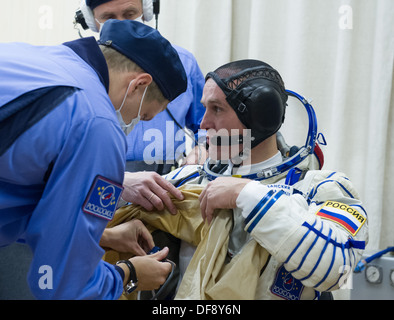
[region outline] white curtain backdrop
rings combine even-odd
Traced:
[[[184,47],[194,54],[204,74],[232,60],[250,58],[263,60],[278,70],[284,78],[287,88],[296,91],[311,100],[318,117],[319,131],[323,133],[327,141],[327,146],[323,147],[326,169],[332,169],[346,173],[356,186],[363,200],[369,216],[370,230],[369,250],[381,249],[394,245],[394,166],[394,84],[393,77],[394,63],[394,0],[162,0],[159,21],[159,31],[173,43]],[[78,38],[77,32],[73,27],[74,14],[79,5],[80,0],[0,0],[2,15],[0,22],[0,42],[23,41],[40,45],[52,45]],[[303,129],[299,122],[287,117],[287,125],[298,134]],[[84,36],[92,35],[84,31]]]

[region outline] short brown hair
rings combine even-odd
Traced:
[[[137,72],[141,73],[146,72],[141,68],[136,63],[114,49],[108,46],[100,45],[100,48],[104,56],[107,63],[109,70],[119,73],[128,72]],[[161,104],[168,103],[168,101],[163,95],[161,91],[153,79],[152,82],[149,86],[145,98],[149,101],[157,100]]]

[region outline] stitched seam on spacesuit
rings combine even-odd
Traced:
[[[276,202],[285,192],[282,190],[279,191],[272,196],[270,200],[267,204],[260,212],[257,217],[253,220],[247,231],[250,233],[251,232],[252,232],[255,227],[258,223],[263,217],[267,212]]]

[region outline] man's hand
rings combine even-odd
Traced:
[[[170,272],[172,267],[169,262],[160,262],[167,257],[169,251],[170,250],[166,247],[154,254],[145,256],[144,257],[138,256],[134,257],[130,259],[135,268],[138,280],[138,285],[137,290],[140,291],[154,290],[159,288],[166,280],[168,275]]]
[[[175,205],[171,202],[170,193],[179,200],[183,200],[183,193],[174,186],[171,183],[155,172],[147,172],[126,172],[125,174],[123,186],[124,186],[122,197],[125,201],[140,205],[149,211],[153,210],[155,208],[158,210],[163,210],[165,205],[172,214],[176,214],[177,212]]]
[[[152,237],[149,231],[141,221],[137,219],[131,220],[111,228],[106,228],[104,232],[100,241],[100,246],[110,248],[115,250],[119,252],[124,252],[131,253],[135,255],[144,255],[151,250],[154,246],[154,242]]]
[[[204,220],[210,224],[213,218],[214,210],[217,209],[232,209],[236,208],[236,201],[239,194],[247,183],[252,181],[248,179],[235,178],[231,177],[220,177],[209,183],[199,196],[201,212],[203,220]]]

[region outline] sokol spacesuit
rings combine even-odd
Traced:
[[[368,238],[367,216],[357,193],[350,180],[342,173],[321,169],[322,154],[317,144],[317,124],[313,108],[304,98],[293,92],[286,91],[277,71],[267,65],[250,61],[240,61],[225,66],[225,72],[220,68],[207,76],[215,81],[225,94],[226,99],[243,123],[252,132],[252,149],[267,137],[278,132],[284,118],[284,112],[288,95],[299,99],[306,108],[309,119],[308,137],[305,146],[295,150],[293,155],[284,155],[279,152],[273,157],[263,162],[236,168],[226,165],[210,164],[209,158],[204,166],[185,166],[165,176],[177,186],[205,185],[218,177],[235,176],[253,180],[243,188],[236,201],[237,207],[229,213],[216,216],[207,232],[202,232],[200,227],[205,222],[195,224],[191,222],[198,211],[187,218],[188,213],[175,224],[176,228],[165,230],[184,240],[181,245],[179,266],[184,274],[176,299],[281,299],[294,300],[319,298],[322,292],[335,290],[342,286],[360,258]],[[161,219],[178,219],[174,216],[161,214],[152,217],[148,223]],[[196,242],[192,244],[190,233],[178,230],[191,230],[195,231]],[[261,127],[262,119],[270,118],[265,124]]]

